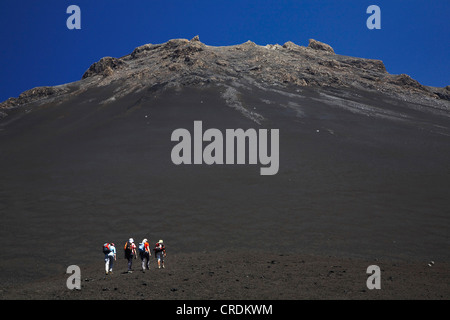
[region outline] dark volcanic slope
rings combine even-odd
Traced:
[[[338,258],[268,252],[261,253],[232,251],[221,251],[186,254],[167,255],[166,269],[156,269],[156,260],[152,259],[150,270],[143,273],[136,267],[132,274],[125,272],[127,260],[118,258],[113,274],[104,275],[102,261],[97,261],[90,265],[81,265],[82,275],[81,290],[70,290],[65,286],[68,275],[62,272],[44,280],[35,282],[19,288],[1,288],[0,299],[32,299],[129,300],[150,300],[145,303],[152,306],[152,314],[169,315],[176,312],[176,307],[184,304],[197,303],[189,300],[218,300],[234,300],[238,303],[249,303],[248,300],[349,299],[366,300],[409,299],[447,300],[450,294],[448,269],[450,264],[440,262],[431,267],[422,262],[397,262],[379,261],[350,258]],[[366,268],[375,263],[382,269],[381,290],[369,290],[366,285],[367,277]],[[184,300],[166,306],[160,310],[161,300]],[[279,314],[291,305],[287,304],[274,307],[273,313]]]
[[[123,242],[131,236],[135,238],[164,239],[172,253],[227,249],[305,253],[373,259],[391,259],[449,261],[450,153],[450,107],[448,88],[426,88],[405,75],[389,75],[381,62],[336,55],[326,45],[313,41],[308,48],[291,44],[261,47],[250,42],[232,47],[211,47],[194,40],[170,40],[166,44],[138,46],[131,54],[121,58],[105,58],[92,65],[80,81],[56,87],[32,89],[1,104],[0,143],[1,278],[2,283],[13,284],[58,272],[71,264],[83,264],[102,259],[99,247],[105,241]],[[174,165],[171,160],[171,133],[178,128],[192,129],[194,120],[202,120],[204,128],[276,128],[280,130],[280,171],[274,176],[259,176],[260,165]],[[22,244],[30,244],[34,249],[22,255]]]

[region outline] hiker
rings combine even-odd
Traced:
[[[143,239],[141,243],[139,245],[139,254],[142,261],[142,271],[145,272],[145,270],[149,270],[149,268],[151,252],[148,241],[147,239]]]
[[[136,255],[136,246],[133,238],[130,238],[126,243],[124,247],[125,257],[128,261],[128,273],[132,273],[131,266],[132,268],[132,260],[137,258]]]
[[[106,275],[113,272],[113,268],[114,262],[116,259],[116,249],[114,243],[105,243],[103,246],[103,251],[105,255],[105,269]]]
[[[155,253],[155,258],[157,259],[158,263],[158,268],[165,268],[164,265],[164,258],[166,257],[165,244],[164,246],[163,240],[159,240],[156,244],[154,249]]]

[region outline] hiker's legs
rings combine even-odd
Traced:
[[[110,261],[109,256],[105,256],[105,272],[108,273],[110,264]]]
[[[156,257],[157,257],[158,264],[158,268],[161,268],[161,265],[164,269],[164,256],[162,252],[158,252],[160,253],[157,253]]]
[[[131,255],[127,257],[128,261],[128,271],[131,271],[133,256]]]
[[[109,256],[109,272],[112,272],[113,270],[114,261],[114,257],[113,256]]]
[[[148,270],[148,256],[144,254],[142,254],[142,269],[144,272],[147,268]]]

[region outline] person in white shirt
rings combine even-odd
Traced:
[[[105,269],[106,275],[113,272],[113,268],[114,262],[116,259],[116,249],[114,243],[109,243],[111,244],[107,244],[108,248],[109,248],[109,252],[105,252]]]

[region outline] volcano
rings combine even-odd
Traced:
[[[146,44],[120,58],[106,57],[91,65],[79,81],[52,87],[40,87],[29,90],[0,104],[0,206],[2,222],[1,284],[15,286],[63,272],[68,265],[101,262],[100,246],[107,240],[121,245],[130,237],[155,241],[163,238],[169,253],[236,252],[265,252],[411,261],[449,261],[450,207],[450,86],[438,88],[423,85],[405,74],[393,75],[387,71],[382,61],[338,55],[330,45],[311,39],[307,47],[291,43],[260,46],[250,41],[238,45],[219,47],[206,45],[196,37],[190,40],[174,39],[162,44]],[[261,166],[250,162],[252,143],[247,143],[243,162],[209,163],[192,161],[174,163],[171,156],[177,142],[170,138],[176,129],[193,130],[196,121],[201,121],[204,129],[213,128],[224,134],[229,130],[278,130],[278,170],[272,175],[260,175]],[[211,143],[203,139],[199,144],[204,148]],[[34,248],[22,255],[23,246]]]

